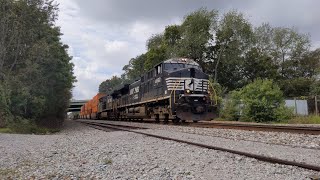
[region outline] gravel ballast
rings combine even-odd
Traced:
[[[228,129],[206,128],[202,128],[183,126],[161,125],[157,124],[145,123],[127,122],[119,121],[104,121],[111,124],[120,124],[134,126],[143,127],[153,129],[165,130],[172,131],[177,131],[185,133],[195,134],[216,137],[225,138],[234,140],[239,141],[237,140],[256,141],[271,144],[285,145],[294,147],[298,147],[316,149],[320,150],[320,135],[296,134],[292,133],[276,132],[254,131]],[[95,122],[102,122],[99,120]]]
[[[171,141],[167,141],[128,132],[119,131],[105,132],[88,127],[76,122],[67,121],[65,125],[65,129],[59,133],[52,135],[30,135],[0,134],[0,179],[33,179],[106,179],[309,179],[309,177],[318,176],[319,172],[311,171],[295,167],[269,163],[258,161],[254,159],[223,152],[201,148]],[[181,132],[171,132],[173,136],[181,134]],[[164,130],[157,130],[157,133],[163,133]]]

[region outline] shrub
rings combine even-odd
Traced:
[[[30,134],[48,134],[52,133],[57,132],[60,130],[58,129],[50,129],[38,126],[35,122],[34,120],[26,119],[25,119],[18,116],[16,118],[15,116],[12,120],[8,121],[8,127],[5,132],[9,133],[13,133]]]
[[[220,114],[221,118],[225,119],[226,120],[239,120],[241,111],[241,102],[239,97],[239,93],[236,91],[234,91],[229,94],[229,98],[225,101]]]
[[[224,109],[224,117],[229,118],[233,118],[234,120],[238,118],[242,121],[248,121],[263,122],[274,121],[285,120],[289,119],[292,115],[292,110],[285,107],[284,102],[283,94],[279,87],[270,80],[266,80],[256,79],[253,83],[249,84],[241,89],[240,90],[231,92],[231,96],[230,100],[226,103],[226,107]]]

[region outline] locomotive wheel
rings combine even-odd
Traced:
[[[165,114],[164,117],[165,115],[164,122],[164,123],[168,123],[169,119],[169,114]]]
[[[159,114],[154,115],[156,116],[155,119],[155,120],[157,123],[160,122]]]
[[[180,119],[177,117],[173,119],[172,122],[176,124],[179,123]]]

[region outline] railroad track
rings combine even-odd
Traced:
[[[273,157],[270,157],[262,155],[239,151],[233,149],[229,149],[221,147],[215,146],[199,143],[168,137],[158,135],[144,132],[137,131],[135,130],[142,129],[148,129],[146,128],[139,128],[141,127],[122,125],[108,124],[104,122],[96,122],[82,121],[78,121],[80,122],[91,126],[100,130],[108,131],[109,129],[121,131],[125,131],[139,134],[160,139],[173,141],[186,144],[204,148],[216,150],[230,153],[239,155],[244,156],[266,162],[279,164],[286,165],[294,166],[310,170],[312,170],[320,172],[320,166],[295,161],[291,161]]]
[[[283,125],[263,124],[241,123],[220,122],[216,121],[210,121],[208,122],[204,121],[196,123],[189,122],[181,123],[174,123],[170,122],[166,123],[162,123],[165,125],[184,126],[196,127],[201,128],[208,128],[229,129],[235,129],[240,130],[257,131],[278,132],[294,133],[299,134],[301,134],[320,135],[320,127],[295,126],[287,125]],[[133,122],[141,123],[145,123],[160,124],[152,120],[144,120],[142,121],[135,121]]]
[[[190,126],[195,127],[208,128],[212,128],[233,129],[245,130],[262,131],[268,131],[281,132],[294,133],[303,134],[320,135],[320,127],[312,127],[300,126],[280,125],[259,124],[234,123],[213,122],[200,122],[198,123],[190,123]]]

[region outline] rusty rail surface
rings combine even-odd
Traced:
[[[150,134],[151,133],[138,132],[130,129],[148,129],[146,128],[142,128],[130,126],[122,125],[109,124],[105,123],[78,121],[85,124],[99,126],[116,130],[125,131],[139,134],[148,136],[165,140],[175,141],[176,142],[183,143],[196,146],[199,147],[216,150],[230,153],[239,155],[244,156],[266,162],[294,166],[310,170],[312,170],[320,172],[320,166],[313,165],[294,161],[290,161],[282,159],[271,157],[255,154],[224,148],[216,146],[208,145],[200,143],[197,143],[189,141],[172,138],[158,135]],[[102,130],[104,129],[100,129],[98,130]]]

